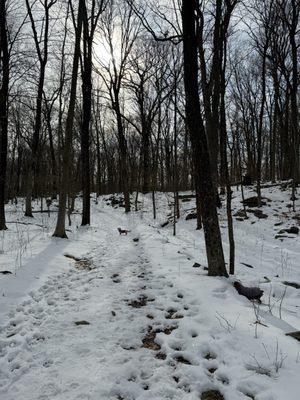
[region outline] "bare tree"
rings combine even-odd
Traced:
[[[102,22],[102,30],[104,43],[108,48],[110,55],[110,61],[106,63],[99,59],[99,63],[104,73],[97,69],[97,71],[102,78],[108,92],[112,110],[116,118],[117,133],[120,157],[120,176],[121,188],[124,194],[125,208],[125,212],[130,212],[130,194],[128,168],[128,151],[125,133],[124,114],[122,103],[122,86],[128,66],[129,57],[138,33],[139,27],[132,9],[121,4],[116,3],[112,5],[106,14],[105,18]]]
[[[92,69],[93,61],[92,57],[93,49],[93,43],[96,30],[100,16],[108,3],[108,0],[99,0],[101,1],[92,0],[89,11],[85,1],[84,3],[83,18],[83,52],[81,68],[82,76],[83,111],[81,133],[81,151],[82,173],[83,204],[82,215],[82,225],[86,225],[90,224],[90,127],[92,107]]]
[[[42,25],[40,33],[38,33],[37,25],[33,15],[32,5],[29,0],[25,0],[28,14],[30,20],[34,42],[39,64],[39,73],[37,94],[36,98],[35,117],[33,135],[32,133],[31,150],[32,154],[31,159],[31,164],[28,171],[27,178],[27,184],[26,205],[25,216],[33,217],[32,212],[31,200],[34,187],[35,191],[37,195],[37,188],[39,165],[39,157],[40,135],[42,120],[42,106],[46,67],[48,59],[49,25],[50,21],[50,10],[57,1],[58,0],[45,0],[41,3],[43,10],[43,18],[44,22]]]
[[[186,122],[193,149],[192,157],[194,165],[195,183],[200,195],[203,224],[208,264],[208,271],[209,275],[214,275],[228,276],[225,265],[220,231],[217,213],[215,203],[215,193],[210,164],[210,157],[205,130],[201,113],[198,86],[198,54],[197,49],[198,41],[196,31],[196,0],[183,0],[182,5],[183,45],[184,63],[184,77],[186,101]]]
[[[8,133],[8,101],[9,79],[9,53],[7,29],[6,10],[7,5],[5,0],[0,0],[0,79],[1,77],[0,88],[0,230],[4,230],[7,229],[5,219],[5,193],[6,181],[7,159]]]
[[[59,196],[59,208],[56,227],[53,236],[63,238],[67,238],[65,226],[66,208],[67,195],[69,190],[69,185],[71,162],[72,141],[73,135],[74,116],[75,110],[76,94],[80,53],[80,46],[83,21],[83,16],[85,4],[84,5],[85,0],[78,0],[77,23],[75,27],[75,44],[74,49],[72,73],[70,95],[69,105],[66,123],[63,153],[61,182]]]

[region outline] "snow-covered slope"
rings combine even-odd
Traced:
[[[276,187],[263,189],[263,196],[270,199],[262,209],[267,218],[258,219],[252,212],[244,221],[235,219],[236,258],[236,276],[228,279],[207,277],[203,231],[195,231],[195,220],[186,221],[185,217],[194,206],[194,200],[180,203],[181,217],[177,224],[177,236],[173,236],[171,222],[162,229],[161,225],[170,213],[171,195],[157,193],[157,220],[152,219],[152,200],[149,196],[140,197],[140,211],[125,216],[123,208],[113,208],[105,195],[92,208],[92,227],[79,229],[80,215],[74,214],[68,241],[51,238],[56,215],[36,214],[34,221],[22,217],[21,205],[10,208],[8,218],[10,230],[0,234],[0,271],[7,270],[14,274],[0,275],[0,400],[60,400],[89,399],[94,400],[199,399],[204,391],[216,389],[228,400],[252,399],[259,400],[299,400],[300,352],[299,342],[284,334],[300,329],[300,289],[284,284],[285,281],[300,283],[300,240],[297,234],[281,233],[275,238],[279,230],[298,225],[298,221],[290,210],[289,192]],[[247,285],[258,285],[264,290],[263,305],[253,304],[236,292],[231,283],[237,279]],[[228,260],[228,251],[225,210],[221,209],[220,216],[225,255]],[[234,191],[234,203],[235,212],[242,208],[240,192]],[[118,227],[130,230],[128,235],[119,236]],[[246,190],[246,197],[254,196],[254,191]],[[66,255],[85,260],[81,264]],[[193,267],[196,261],[201,267]]]

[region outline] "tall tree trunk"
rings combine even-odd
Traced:
[[[262,144],[263,124],[264,112],[265,108],[266,96],[266,57],[268,46],[268,41],[264,46],[263,50],[262,59],[262,91],[261,106],[259,116],[257,134],[257,191],[258,207],[262,206],[261,205],[261,188],[262,166]]]
[[[57,166],[55,152],[53,138],[53,133],[51,123],[51,112],[52,106],[49,107],[46,101],[46,118],[47,126],[49,137],[50,159],[51,159],[52,181],[51,189],[52,193],[52,198],[55,199],[57,195]]]
[[[224,44],[224,54],[223,67],[221,71],[221,76],[220,109],[220,143],[221,157],[223,161],[223,165],[222,166],[224,170],[222,174],[223,176],[224,182],[223,182],[226,188],[226,203],[227,221],[228,227],[229,249],[229,272],[231,275],[234,274],[235,251],[235,247],[233,227],[233,222],[231,205],[232,199],[232,193],[230,181],[227,153],[227,135],[226,120],[225,99],[226,81],[225,83],[226,55],[226,41]]]
[[[89,25],[85,1],[84,3],[83,32],[83,53],[82,76],[83,111],[83,117],[81,131],[81,141],[82,183],[83,196],[82,217],[82,225],[90,225],[90,123],[91,119],[92,97],[92,38],[89,33]]]
[[[117,120],[118,139],[119,143],[120,159],[121,164],[120,165],[120,173],[121,187],[124,196],[125,210],[126,213],[130,212],[130,207],[131,209],[130,202],[129,184],[128,175],[128,166],[127,145],[124,130],[121,111],[119,101],[119,93],[117,89],[114,92],[115,103],[114,101],[114,110],[116,114]]]
[[[49,23],[49,11],[54,3],[50,1],[45,0],[43,4],[44,10],[44,23],[42,27],[42,34],[41,32],[42,39],[40,38],[36,29],[36,25],[29,0],[25,0],[28,14],[29,16],[37,54],[39,62],[39,72],[38,87],[36,101],[34,128],[31,144],[31,164],[27,184],[26,205],[25,216],[33,217],[31,203],[33,192],[36,197],[37,195],[37,190],[39,171],[39,160],[40,134],[42,123],[42,109],[45,74],[48,56],[48,45]],[[41,51],[41,41],[43,44],[43,48]]]
[[[186,101],[186,122],[192,145],[192,153],[195,175],[195,184],[199,191],[201,198],[201,205],[208,266],[208,274],[214,276],[228,276],[225,265],[221,237],[217,212],[215,202],[215,194],[210,165],[210,158],[205,131],[200,109],[200,102],[198,88],[198,67],[196,25],[195,17],[196,11],[196,0],[182,0],[182,7],[183,44],[184,62],[184,81]]]
[[[0,90],[0,230],[6,230],[5,211],[5,196],[6,182],[7,160],[8,130],[8,101],[9,79],[9,56],[7,32],[6,11],[6,0],[0,0],[0,60],[2,72],[2,80]]]
[[[144,125],[147,125],[142,128],[142,162],[143,178],[142,193],[148,193],[150,190],[150,128],[147,123]]]
[[[295,212],[295,207],[296,187],[299,183],[299,143],[298,120],[298,114],[299,112],[297,103],[298,79],[298,59],[296,39],[296,33],[298,24],[299,14],[299,5],[300,4],[296,5],[297,0],[291,0],[292,14],[292,19],[289,33],[292,52],[292,79],[291,102],[291,119],[292,141],[292,168],[293,184],[292,193],[293,209]]]
[[[66,207],[66,203],[69,187],[69,183],[71,164],[71,159],[74,115],[76,98],[76,90],[77,82],[80,51],[80,44],[82,28],[82,22],[84,6],[84,0],[79,0],[79,6],[77,18],[76,34],[75,39],[75,44],[73,60],[72,75],[70,96],[68,113],[66,122],[64,146],[63,149],[62,172],[60,189],[59,200],[59,209],[56,227],[53,236],[63,238],[67,238],[65,227]]]

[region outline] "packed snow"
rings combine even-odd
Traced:
[[[265,217],[259,218],[252,212],[247,213],[249,218],[234,217],[236,249],[236,275],[228,279],[207,277],[203,232],[195,230],[196,221],[184,219],[195,207],[194,198],[180,203],[181,216],[176,225],[177,234],[173,237],[172,218],[172,194],[156,193],[157,219],[153,220],[151,195],[139,196],[139,210],[126,215],[122,207],[112,206],[108,195],[92,199],[92,226],[80,228],[80,196],[76,201],[76,206],[68,232],[69,240],[52,238],[57,213],[56,202],[51,205],[51,214],[35,212],[34,219],[24,217],[22,199],[15,205],[7,205],[8,230],[0,233],[0,271],[13,272],[0,275],[0,400],[161,400],[168,399],[197,400],[204,391],[216,390],[229,400],[299,400],[300,352],[299,342],[285,333],[300,331],[300,265],[300,236],[282,230],[299,226],[300,214],[291,210],[290,191],[274,186],[261,190],[267,202],[261,209]],[[264,292],[261,305],[239,295],[233,286],[235,279],[248,286],[259,286]],[[226,259],[228,255],[226,211],[224,205],[219,215]],[[240,191],[234,190],[234,214],[242,208]],[[247,198],[255,195],[254,189],[247,189],[244,194]],[[128,234],[119,234],[118,227],[129,230]],[[40,206],[36,202],[34,209],[38,211]]]

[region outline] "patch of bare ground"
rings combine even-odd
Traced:
[[[146,306],[148,302],[148,300],[147,296],[141,295],[139,298],[134,300],[128,301],[128,305],[134,308],[140,308]]]
[[[72,259],[75,261],[75,268],[83,270],[87,270],[89,271],[93,269],[92,266],[92,261],[86,258],[79,258],[70,254],[64,254],[65,257]]]
[[[215,390],[210,390],[203,392],[201,395],[201,400],[225,400],[223,396],[219,391]]]
[[[159,333],[163,333],[167,335],[170,335],[172,331],[178,328],[177,324],[172,326],[166,326],[165,328],[157,329],[156,332]]]
[[[167,356],[166,355],[166,354],[162,352],[158,352],[155,356],[156,359],[165,360]]]
[[[144,348],[146,348],[152,350],[160,350],[161,348],[161,346],[157,343],[155,342],[156,336],[156,331],[150,326],[146,335],[142,340],[143,345],[141,346]]]
[[[185,364],[187,365],[191,365],[191,362],[185,358],[181,355],[177,355],[173,358],[179,363]]]
[[[167,310],[167,313],[165,317],[167,319],[179,319],[183,318],[183,315],[179,313],[178,314],[178,310],[171,308]]]

